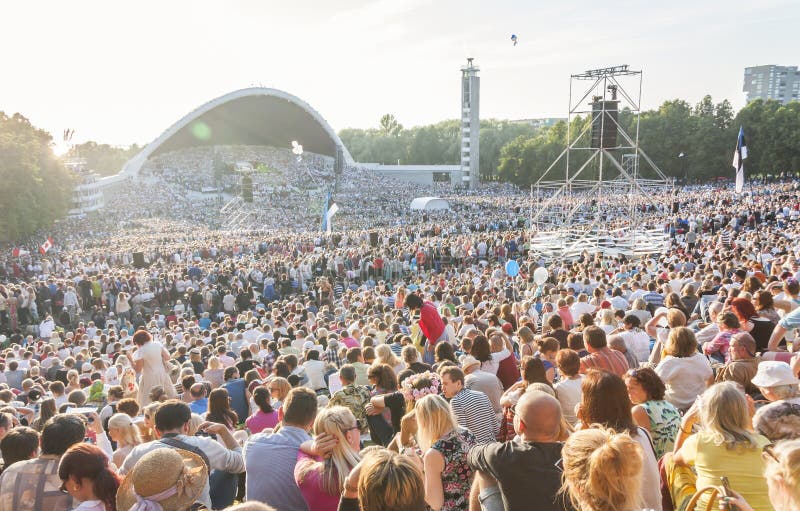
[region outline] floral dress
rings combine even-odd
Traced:
[[[444,468],[441,475],[443,488],[444,502],[441,511],[467,510],[469,506],[469,497],[473,473],[467,462],[467,455],[471,447],[476,446],[476,440],[473,434],[467,429],[459,427],[447,434],[435,443],[431,448],[441,453],[445,460]]]
[[[664,400],[650,400],[642,404],[648,415],[650,420],[650,433],[655,449],[657,458],[661,458],[666,452],[672,452],[674,445],[674,441],[677,434],[681,419],[679,411],[670,403]]]

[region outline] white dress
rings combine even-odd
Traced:
[[[149,395],[153,387],[161,385],[169,398],[177,397],[173,384],[165,369],[162,357],[162,345],[154,340],[145,344],[136,351],[133,356],[134,360],[143,360],[143,364],[139,382],[139,390],[138,401],[142,407],[150,403]]]

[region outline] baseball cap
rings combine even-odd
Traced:
[[[793,373],[790,366],[786,362],[778,361],[763,361],[758,366],[757,373],[752,379],[752,383],[757,386],[766,388],[784,385],[797,385],[800,381]]]

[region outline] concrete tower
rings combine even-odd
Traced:
[[[480,178],[479,169],[479,140],[480,120],[479,113],[480,79],[477,74],[480,68],[473,66],[473,58],[467,58],[467,65],[461,68],[462,75],[461,86],[461,167],[462,181],[461,185],[473,189],[477,187]]]

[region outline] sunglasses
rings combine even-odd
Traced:
[[[766,459],[767,458],[771,458],[775,463],[780,463],[780,461],[774,452],[774,443],[771,443],[764,446],[762,450],[762,457]]]

